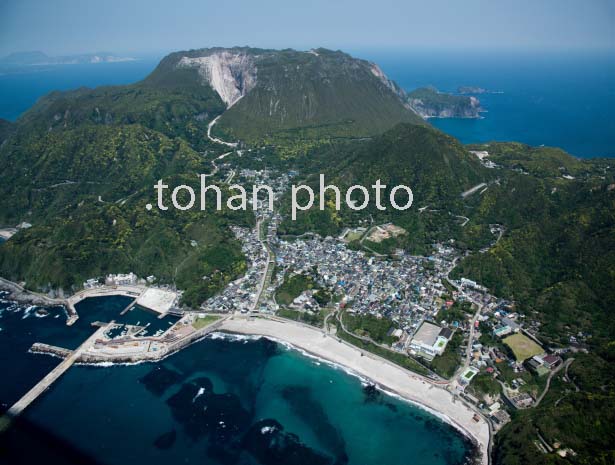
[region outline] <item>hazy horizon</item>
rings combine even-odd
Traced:
[[[51,56],[107,51],[119,54],[163,54],[170,51],[217,46],[229,47],[246,45],[265,48],[291,48],[305,50],[319,46],[347,51],[366,50],[549,51],[615,51],[615,5],[607,0],[592,0],[582,4],[569,0],[546,0],[539,3],[525,0],[511,4],[500,4],[483,0],[472,0],[462,4],[453,0],[440,0],[429,2],[382,0],[375,9],[372,3],[343,0],[335,2],[319,0],[301,4],[272,0],[257,3],[240,0],[230,8],[218,2],[190,0],[177,1],[170,5],[151,7],[151,3],[144,0],[129,3],[112,0],[97,8],[72,0],[61,0],[51,3],[32,0],[6,0],[0,3],[0,55],[29,51],[42,51]]]

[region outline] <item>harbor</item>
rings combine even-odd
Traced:
[[[107,326],[102,326],[78,348],[72,352],[59,364],[10,408],[0,420],[0,433],[9,426],[12,419],[16,417],[42,394],[80,358],[81,354],[89,348],[93,344],[96,339],[100,338],[107,328]]]
[[[125,326],[112,321],[108,322],[93,321],[90,326],[97,327],[96,331],[74,350],[39,342],[34,343],[30,349],[30,353],[45,354],[64,359],[20,399],[10,407],[0,420],[0,432],[6,429],[17,416],[41,395],[75,363],[132,363],[159,360],[179,350],[220,327],[223,318],[202,314],[189,314],[178,320],[166,330],[155,336],[139,336],[148,326],[127,325],[127,331],[116,336],[112,330]]]

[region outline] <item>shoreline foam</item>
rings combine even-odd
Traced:
[[[347,373],[363,381],[373,383],[380,390],[419,407],[451,425],[474,443],[480,455],[480,464],[489,465],[488,455],[490,436],[489,426],[482,416],[478,422],[473,420],[474,411],[459,399],[455,400],[450,392],[423,379],[419,375],[415,375],[394,364],[362,351],[317,329],[294,323],[259,318],[250,320],[242,319],[226,319],[218,330],[237,334],[266,337],[284,345],[288,345],[303,354],[343,370]]]

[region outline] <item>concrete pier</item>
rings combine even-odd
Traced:
[[[78,360],[82,353],[90,347],[98,339],[102,338],[106,330],[108,325],[101,327],[93,334],[80,346],[75,350],[60,363],[9,409],[6,413],[0,420],[0,432],[8,427],[11,419],[16,417],[35,400],[74,364]]]
[[[38,353],[49,354],[65,358],[71,355],[72,351],[64,348],[43,343],[37,343],[39,342],[33,344],[29,350],[29,352],[34,353]]]
[[[125,315],[125,314],[133,308],[136,304],[136,300],[135,300],[132,302],[123,309],[120,313],[121,316]]]

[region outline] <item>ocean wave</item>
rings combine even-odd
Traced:
[[[80,366],[96,367],[105,368],[119,366],[134,366],[147,363],[157,363],[163,359],[158,359],[156,360],[142,360],[130,362],[125,362],[97,361],[87,361],[89,362],[79,361],[74,364]]]
[[[205,339],[216,340],[222,340],[247,342],[259,340],[263,338],[272,339],[266,336],[258,335],[249,335],[214,331],[206,335],[205,334]]]
[[[33,305],[26,307],[22,318],[22,319],[26,319],[33,315],[32,314],[37,308],[37,306]]]
[[[202,396],[205,392],[205,388],[201,387],[200,387],[197,393],[192,400],[192,403],[194,403],[198,397]]]
[[[226,339],[230,341],[236,340],[240,341],[249,340],[257,340],[261,338],[265,338],[277,343],[288,350],[298,352],[305,357],[327,365],[334,369],[342,371],[351,376],[359,380],[362,386],[372,385],[385,394],[389,396],[416,407],[424,411],[437,418],[441,421],[451,426],[474,444],[478,443],[477,438],[469,431],[457,423],[448,416],[426,405],[420,401],[406,397],[383,385],[377,381],[361,374],[342,364],[314,354],[288,342],[269,335],[250,335],[231,333],[220,333],[219,339]]]

